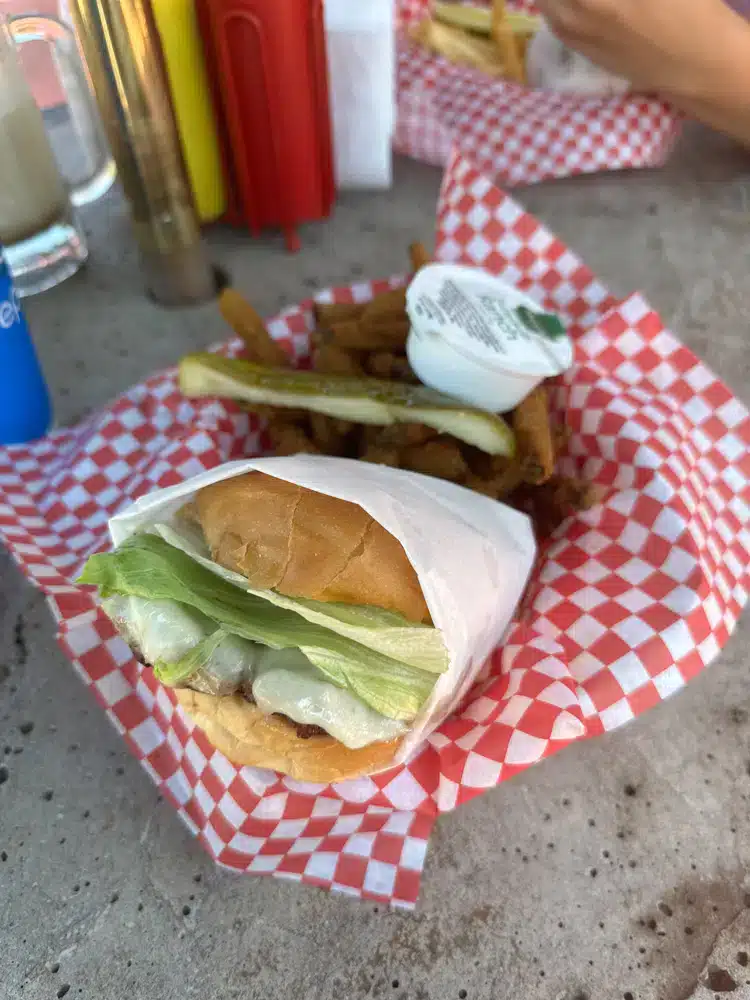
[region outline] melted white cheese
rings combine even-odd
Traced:
[[[375,742],[391,740],[407,732],[405,724],[380,715],[349,692],[324,680],[301,651],[294,648],[274,650],[230,634],[213,649],[201,669],[185,682],[188,686],[204,693],[219,695],[229,694],[254,677],[252,687],[253,695],[261,711],[267,714],[280,713],[300,724],[319,726],[348,748],[357,749]],[[181,659],[217,628],[216,623],[198,612],[173,601],[116,596],[104,601],[105,611],[119,627],[127,641],[140,652],[146,663],[173,663]]]
[[[236,692],[246,683],[252,681],[257,663],[265,648],[258,644],[234,635],[226,635],[222,640],[211,652],[200,670],[185,682],[193,689],[205,693],[220,696],[230,695]]]
[[[104,609],[109,616],[121,629],[127,641],[139,651],[146,663],[153,664],[160,660],[169,663],[179,660],[216,628],[213,622],[199,612],[171,600],[160,600],[135,597],[114,596],[104,601]]]
[[[357,749],[375,742],[391,740],[405,733],[406,727],[403,722],[386,718],[373,710],[349,692],[320,679],[305,657],[298,654],[308,666],[295,664],[291,669],[285,666],[269,664],[267,669],[261,669],[253,685],[253,694],[258,705],[265,714],[280,713],[299,723],[319,726],[348,748]]]

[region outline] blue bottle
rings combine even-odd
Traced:
[[[24,443],[41,437],[49,430],[51,422],[51,409],[48,391],[11,276],[0,245],[0,445]]]

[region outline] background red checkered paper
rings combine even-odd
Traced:
[[[591,98],[539,90],[493,78],[475,69],[458,66],[410,42],[406,28],[427,15],[431,0],[400,0],[398,7],[400,29],[397,40],[397,79],[398,113],[394,144],[396,151],[441,167],[447,163],[454,143],[483,171],[505,187],[528,184],[556,178],[601,171],[660,166],[667,160],[681,131],[679,115],[661,101],[641,96]],[[508,7],[533,12],[534,3],[522,0]]]
[[[638,294],[618,303],[572,252],[457,153],[448,166],[439,203],[437,257],[480,265],[518,286],[566,319],[576,339],[576,363],[553,389],[555,411],[573,430],[565,471],[581,473],[602,485],[603,504],[566,522],[542,552],[521,617],[458,712],[437,728],[410,763],[375,777],[323,787],[300,784],[270,772],[233,766],[207,743],[99,613],[91,594],[70,583],[88,554],[107,545],[107,519],[138,496],[263,447],[262,429],[254,417],[218,402],[182,400],[172,370],[155,375],[76,428],[58,431],[39,443],[0,451],[0,528],[6,544],[28,576],[47,594],[67,654],[144,767],[217,862],[237,870],[270,874],[405,906],[415,904],[429,833],[436,817],[584,736],[611,730],[682,687],[713,658],[726,641],[747,598],[750,539],[750,415],[723,384],[670,333]],[[304,353],[312,320],[308,302],[273,318],[269,328],[298,356]],[[384,285],[366,282],[328,294],[330,300],[363,300]]]

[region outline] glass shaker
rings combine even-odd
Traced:
[[[52,287],[77,271],[89,255],[85,237],[76,215],[76,208],[99,198],[109,189],[115,177],[115,170],[73,33],[58,19],[44,16],[9,17],[0,11],[0,240],[19,296],[30,295]],[[51,44],[64,81],[74,91],[70,98],[76,109],[76,119],[85,126],[82,136],[91,170],[83,181],[71,187],[62,176],[52,151],[41,111],[36,104],[21,67],[17,47],[32,40],[44,40]]]

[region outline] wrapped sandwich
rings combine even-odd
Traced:
[[[110,524],[115,550],[89,559],[80,582],[97,586],[103,608],[140,660],[169,688],[214,746],[235,764],[270,768],[304,781],[328,782],[383,770],[403,759],[460,698],[505,628],[523,587],[533,556],[532,534],[524,516],[453,485],[398,471],[342,460],[308,457],[236,463],[141,500]],[[452,593],[453,584],[465,591],[464,568],[453,582],[447,568],[469,558],[485,592],[502,578],[501,563],[511,567],[501,593]],[[449,559],[429,555],[439,547],[455,550]],[[472,508],[484,509],[477,530]],[[463,605],[475,607],[468,621]]]

